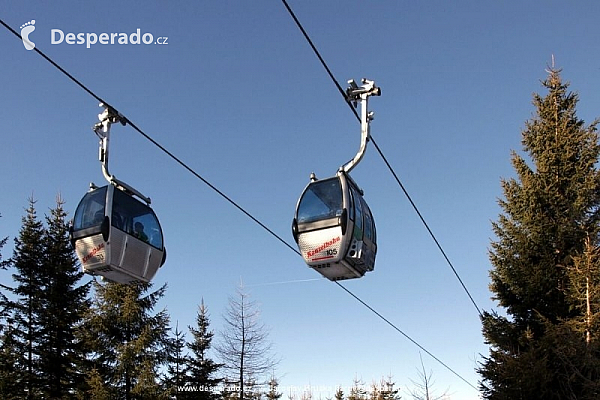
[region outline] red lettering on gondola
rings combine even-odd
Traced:
[[[318,254],[329,247],[339,242],[341,239],[340,237],[336,237],[324,243],[315,249],[307,252],[307,258],[310,258]],[[328,258],[332,258],[330,257],[325,257]]]
[[[97,254],[100,250],[104,248],[104,243],[100,243],[98,246],[93,249],[92,250],[91,252],[84,257],[83,258],[83,263],[85,263],[88,261]]]

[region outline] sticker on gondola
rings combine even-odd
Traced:
[[[311,261],[317,261],[321,260],[330,259],[336,257],[338,253],[338,247],[332,248],[331,247],[342,240],[340,237],[337,237],[325,242],[319,246],[315,249],[307,252],[307,258]]]
[[[95,258],[101,261],[104,260],[104,251],[100,251],[103,250],[105,246],[104,243],[100,243],[100,244],[91,250],[82,260],[84,264],[91,260],[93,258]]]

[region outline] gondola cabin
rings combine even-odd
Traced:
[[[149,282],[165,261],[166,255],[161,227],[156,216],[150,207],[114,185],[110,184],[102,187],[92,187],[79,204],[75,212],[71,233],[71,240],[85,273],[101,276],[110,281],[128,284],[139,282]]]
[[[332,281],[362,277],[368,271],[373,271],[377,249],[374,219],[360,189],[347,173],[341,171],[334,177],[322,180],[311,179],[298,201],[292,227],[293,236],[307,265]]]

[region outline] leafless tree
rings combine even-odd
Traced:
[[[224,370],[228,377],[227,381],[230,385],[234,385],[238,392],[240,400],[244,400],[244,388],[247,382],[255,381],[259,377],[272,372],[278,362],[272,354],[272,344],[268,338],[268,330],[260,320],[260,311],[256,302],[250,300],[248,294],[241,284],[234,296],[230,296],[228,307],[224,316],[224,328],[220,333],[220,341],[215,348],[220,357]]]
[[[416,389],[409,389],[409,393],[414,400],[442,400],[449,399],[448,391],[447,390],[440,395],[435,394],[433,388],[435,382],[432,378],[433,373],[431,370],[428,374],[425,369],[421,354],[420,353],[421,369],[422,370],[418,370],[418,373],[420,381],[415,381],[411,379],[411,381],[414,385]]]

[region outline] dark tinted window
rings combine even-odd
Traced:
[[[324,180],[311,183],[303,195],[298,208],[297,219],[299,223],[309,222],[336,217],[342,215],[342,209],[343,201],[341,185],[338,178],[331,178]]]
[[[348,209],[348,215],[349,219],[353,221],[355,220],[355,213],[354,215],[355,208],[354,203],[355,201],[354,196],[354,192],[353,190],[349,190],[348,193],[349,193]]]
[[[107,187],[102,187],[86,194],[79,204],[74,215],[73,228],[75,231],[101,225],[105,214],[105,200]]]
[[[355,201],[354,200],[355,210],[355,216],[356,214],[354,229],[354,237],[358,240],[363,240],[363,218],[362,201],[362,197],[359,193],[355,191],[354,187],[350,188],[354,191],[354,195]]]
[[[139,201],[118,189],[114,189],[113,208],[111,223],[113,226],[162,250],[163,245],[162,232],[158,220],[151,208]]]
[[[363,198],[364,223],[365,235],[365,237],[370,240],[374,242],[374,225],[372,216],[370,210],[366,204]]]

